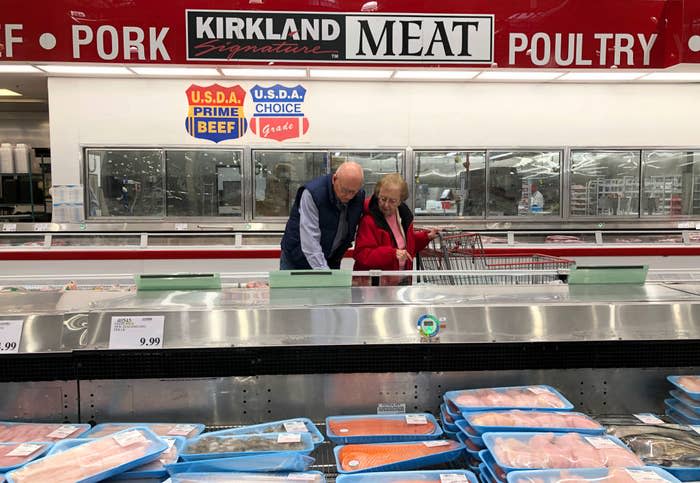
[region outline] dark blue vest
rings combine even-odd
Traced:
[[[341,260],[354,239],[357,226],[362,214],[365,193],[362,189],[347,203],[347,220],[348,230],[345,239],[335,251],[331,253],[332,246],[337,231],[340,211],[337,207],[337,200],[332,185],[332,175],[325,175],[309,182],[298,190],[281,243],[281,247],[289,261],[298,269],[307,269],[311,268],[301,248],[300,235],[300,217],[299,206],[303,190],[308,189],[319,211],[319,224],[321,232],[320,245],[330,268],[335,269],[339,268]]]

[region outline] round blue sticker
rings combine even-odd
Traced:
[[[439,320],[435,316],[428,314],[422,316],[418,319],[417,326],[419,331],[422,336],[429,337],[435,337],[438,333],[440,329],[440,324]]]

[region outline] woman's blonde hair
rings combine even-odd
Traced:
[[[400,192],[401,202],[404,202],[408,197],[408,186],[406,182],[399,173],[391,173],[385,175],[379,180],[375,186],[374,193],[375,196],[379,196],[379,193],[382,188],[387,185],[397,186],[400,188]]]

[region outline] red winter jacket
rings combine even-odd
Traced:
[[[375,195],[365,201],[364,214],[360,221],[355,241],[354,254],[354,271],[360,271],[376,269],[383,270],[399,270],[399,263],[396,257],[397,244],[395,240],[391,229],[379,208]],[[413,215],[410,210],[405,204],[401,203],[398,208],[399,214],[404,232],[406,236],[406,249],[414,259],[419,251],[426,247],[429,242],[427,231],[414,231],[413,224]],[[412,270],[412,262],[407,259],[404,270]]]

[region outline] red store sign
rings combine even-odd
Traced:
[[[4,0],[0,31],[0,62],[73,62],[241,65],[262,63],[315,65],[330,64],[453,66],[470,66],[512,68],[663,68],[682,63],[700,63],[700,3],[696,0],[514,0],[503,2],[488,0],[445,0],[436,4],[415,0],[396,0],[361,3],[345,0],[273,1],[269,0],[223,1],[112,0],[103,2],[64,0],[42,2],[41,9],[27,7],[26,1]],[[439,12],[426,10],[433,5],[439,6]]]

